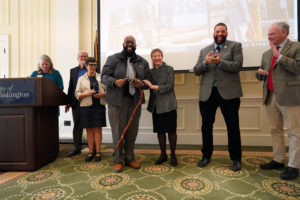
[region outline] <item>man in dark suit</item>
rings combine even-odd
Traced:
[[[82,134],[83,130],[81,127],[80,120],[80,105],[77,99],[75,98],[74,93],[76,88],[77,82],[79,77],[86,73],[87,69],[86,71],[85,61],[88,57],[88,53],[86,52],[79,52],[78,55],[77,59],[79,63],[80,64],[76,67],[72,68],[70,71],[70,78],[68,92],[68,104],[65,108],[65,112],[68,112],[69,108],[72,107],[73,122],[74,124],[73,131],[73,135],[74,149],[70,152],[68,153],[68,157],[72,157],[73,156],[81,153],[82,138]]]
[[[297,178],[299,174],[300,160],[300,44],[297,42],[293,42],[287,39],[289,32],[289,25],[284,22],[279,22],[272,25],[269,30],[268,35],[269,43],[271,48],[263,54],[261,65],[257,73],[257,78],[264,81],[263,90],[263,97],[267,115],[271,131],[274,159],[271,162],[260,165],[261,169],[278,169],[284,167],[285,153],[285,147],[283,125],[287,126],[289,141],[289,159],[288,166],[280,176],[283,180],[291,180]]]
[[[214,28],[214,43],[201,50],[199,58],[194,68],[194,73],[198,76],[202,75],[200,87],[199,106],[202,119],[202,140],[203,144],[202,149],[202,158],[198,163],[198,167],[205,167],[210,161],[213,150],[213,125],[215,120],[215,116],[217,108],[220,107],[222,113],[226,123],[228,135],[228,145],[230,157],[232,161],[231,170],[238,171],[241,169],[241,143],[239,123],[239,117],[238,113],[240,105],[240,98],[242,95],[242,91],[239,73],[242,67],[243,62],[242,45],[238,42],[227,40],[227,26],[223,23],[218,23]]]

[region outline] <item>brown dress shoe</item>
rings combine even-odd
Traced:
[[[117,163],[113,165],[115,166],[113,168],[115,172],[122,172],[123,168],[122,164]]]
[[[126,165],[134,169],[140,169],[141,165],[134,161],[126,163]]]

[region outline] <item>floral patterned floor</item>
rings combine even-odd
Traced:
[[[251,153],[243,152],[242,170],[238,172],[232,172],[229,168],[231,162],[225,152],[215,152],[211,162],[204,168],[197,167],[197,163],[201,156],[199,152],[194,154],[191,151],[178,153],[178,159],[179,165],[175,167],[170,166],[169,160],[162,165],[153,165],[158,156],[153,150],[146,150],[137,151],[136,156],[136,160],[142,165],[141,169],[137,170],[125,167],[123,173],[115,173],[112,169],[112,157],[109,151],[104,151],[102,161],[97,163],[93,161],[87,164],[84,160],[86,153],[70,158],[60,158],[44,167],[34,172],[7,172],[0,174],[0,198],[9,200],[16,199],[86,199],[131,200],[189,200],[196,199],[211,200],[225,199],[232,200],[249,199],[274,200],[279,199],[300,200],[300,177],[293,181],[284,181],[278,178],[282,171],[278,170],[263,171],[259,169],[259,164],[269,162],[272,158],[265,154],[253,152]]]

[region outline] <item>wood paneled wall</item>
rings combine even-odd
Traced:
[[[24,77],[29,76],[36,67],[38,63],[38,60],[41,54],[47,54],[51,57],[54,53],[55,48],[52,44],[54,37],[55,28],[54,23],[54,9],[55,1],[47,0],[0,0],[0,34],[9,34],[9,46],[10,56],[9,77]]]

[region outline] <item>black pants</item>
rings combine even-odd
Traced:
[[[206,102],[200,101],[199,103],[200,111],[202,118],[202,128],[201,126],[202,134],[202,138],[203,144],[202,151],[203,157],[211,158],[213,150],[213,125],[215,121],[216,110],[220,105],[220,108],[226,123],[228,135],[228,147],[231,160],[241,161],[241,143],[239,123],[239,117],[238,112],[240,105],[240,99],[238,98],[226,100],[221,97],[216,87],[213,87],[211,95]]]
[[[82,143],[82,139],[83,129],[81,127],[81,118],[80,107],[79,102],[76,106],[72,107],[73,123],[74,123],[73,132],[73,137],[74,149],[77,150],[81,150]]]

